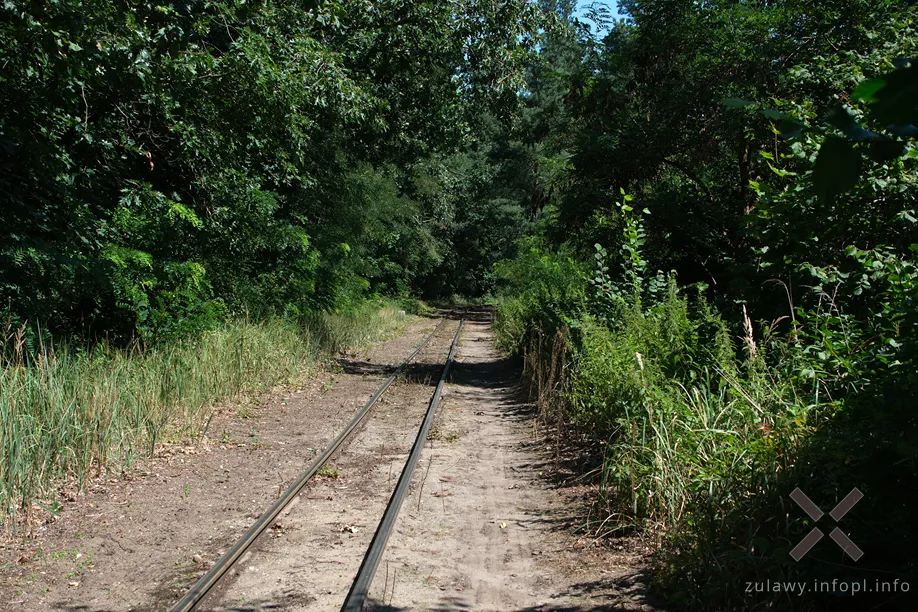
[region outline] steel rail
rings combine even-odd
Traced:
[[[274,502],[248,530],[185,595],[171,610],[171,612],[187,612],[193,610],[261,534],[289,504],[367,415],[373,406],[406,366],[426,346],[448,319],[444,317],[437,326],[424,340],[398,367],[384,382],[351,420],[346,427],[310,466],[286,491],[278,500]]]
[[[453,340],[447,360],[435,392],[429,403],[426,415],[413,445],[408,458],[384,513],[366,553],[348,594],[341,608],[341,612],[360,612],[364,607],[373,578],[381,559],[399,511],[409,488],[413,473],[419,459],[430,428],[433,422],[437,406],[453,360],[464,321],[461,320]]]

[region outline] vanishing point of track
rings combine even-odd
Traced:
[[[297,480],[290,485],[283,495],[272,504],[245,533],[184,596],[173,608],[171,612],[187,612],[195,609],[219,581],[245,553],[264,531],[297,496],[307,484],[370,413],[371,409],[404,369],[429,343],[448,319],[444,317],[434,329],[382,384],[340,433]],[[436,411],[456,350],[464,320],[460,320],[456,331],[438,384],[429,402],[425,416],[420,426],[408,458],[356,576],[341,608],[341,612],[357,612],[363,608],[376,569],[381,558],[401,505],[408,491],[412,476],[419,459]]]

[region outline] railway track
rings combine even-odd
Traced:
[[[449,319],[445,317],[423,341],[395,370],[381,385],[324,451],[255,522],[245,533],[172,608],[172,612],[188,612],[196,609],[214,589],[226,573],[233,568],[259,537],[290,504],[343,444],[367,418],[373,407],[410,363],[430,342],[444,326]],[[464,320],[460,320],[452,341],[439,381],[430,399],[407,460],[374,535],[341,608],[341,612],[356,612],[363,608],[371,584],[402,503],[408,491],[412,476],[435,416],[436,410],[453,361]]]

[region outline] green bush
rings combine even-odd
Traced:
[[[849,250],[859,272],[839,273],[837,269],[812,268],[816,294],[833,285],[836,299],[816,309],[797,308],[791,334],[778,335],[742,316],[742,335],[736,334],[703,297],[703,288],[690,300],[672,277],[644,282],[634,298],[610,300],[584,297],[584,282],[564,272],[559,255],[533,249],[500,266],[508,283],[498,302],[497,330],[500,344],[527,356],[526,372],[540,402],[553,393],[553,408],[568,425],[568,439],[583,439],[594,463],[600,464],[597,499],[588,526],[601,535],[640,529],[660,542],[658,584],[672,601],[696,609],[747,609],[825,604],[829,595],[816,593],[792,602],[787,594],[746,593],[745,583],[763,579],[807,582],[839,576],[814,552],[812,563],[792,563],[788,552],[814,525],[787,505],[788,494],[798,486],[817,498],[837,501],[857,485],[871,498],[860,505],[866,520],[848,519],[858,541],[873,547],[872,569],[846,568],[848,579],[869,580],[877,567],[904,579],[916,576],[913,559],[899,544],[916,539],[907,510],[914,503],[915,459],[918,455],[918,421],[909,406],[918,391],[913,364],[914,330],[914,264],[883,251]],[[842,289],[848,290],[847,300],[869,291],[871,303],[883,305],[867,318],[841,312]],[[558,366],[557,338],[563,338],[564,363]]]
[[[497,272],[503,283],[503,289],[500,294],[495,325],[498,346],[504,350],[522,351],[534,331],[550,335],[573,321],[572,316],[581,311],[586,302],[586,278],[584,267],[564,251],[556,252],[540,247],[537,241],[532,240],[522,243],[517,258],[501,262],[497,266]]]
[[[603,438],[608,440],[627,410],[639,407],[648,386],[662,392],[664,387],[671,387],[664,395],[673,394],[676,384],[692,384],[711,370],[736,371],[729,334],[723,321],[711,311],[703,297],[699,295],[697,307],[690,307],[689,302],[679,291],[674,278],[670,277],[667,290],[660,301],[645,311],[635,304],[612,307],[615,314],[607,314],[612,324],[603,324],[591,315],[584,315],[578,323],[576,369],[569,395],[574,411],[574,418]]]
[[[625,275],[627,285],[586,298],[585,267],[555,253],[532,248],[499,267],[507,284],[498,302],[497,331],[500,345],[527,355],[526,371],[543,407],[549,403],[599,464],[598,497],[588,525],[602,535],[640,528],[661,542],[659,583],[671,599],[690,606],[713,605],[728,609],[779,601],[769,594],[748,598],[742,584],[759,576],[810,579],[805,570],[787,567],[788,552],[808,529],[802,517],[779,516],[782,500],[797,485],[830,496],[852,479],[837,459],[838,439],[827,434],[832,423],[836,437],[845,430],[837,416],[845,406],[825,391],[825,369],[814,382],[812,351],[799,345],[804,338],[830,340],[818,318],[797,317],[798,333],[786,339],[764,332],[743,314],[741,343],[735,343],[730,327],[707,302],[701,285],[692,299],[685,295],[672,275],[645,280]],[[832,487],[813,477],[815,463],[831,476]],[[894,279],[906,278],[900,266]],[[635,252],[622,252],[631,262]],[[556,364],[560,353],[566,363]],[[605,263],[597,258],[600,273]]]
[[[493,163],[482,157],[482,168],[463,164],[457,155],[478,141],[478,118],[487,113],[504,120],[515,105],[531,35],[541,20],[533,2],[375,5],[335,2],[193,0],[182,4],[100,0],[7,1],[0,5],[0,309],[36,329],[47,328],[59,339],[105,337],[124,346],[138,338],[164,341],[214,328],[228,317],[287,315],[352,308],[376,292],[387,295],[418,293],[446,257],[461,270],[464,249],[475,271],[506,254],[491,243],[506,245],[519,235],[520,207],[516,201],[466,204],[465,197]],[[453,251],[446,239],[458,222],[469,236]],[[457,222],[456,210],[482,209],[482,215]],[[466,52],[470,35],[482,42],[474,55]]]

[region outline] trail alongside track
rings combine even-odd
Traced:
[[[532,407],[520,399],[517,370],[494,349],[487,310],[466,323],[447,394],[438,412],[439,418],[415,480],[414,494],[406,502],[371,592],[373,610],[489,610],[493,611],[576,610],[648,610],[638,572],[641,556],[584,547],[584,542],[572,538],[572,529],[579,525],[582,508],[572,505],[568,495],[554,485],[552,453],[547,451],[533,420]]]
[[[568,489],[554,485],[553,462],[517,389],[518,371],[493,349],[488,310],[467,310],[462,315],[470,318],[460,336],[457,357],[404,504],[369,592],[369,610],[647,610],[640,573],[643,556],[589,546],[572,536],[582,511]],[[279,395],[246,420],[234,414],[220,414],[210,428],[214,443],[175,449],[147,465],[146,474],[99,486],[91,494],[78,497],[32,546],[8,551],[8,563],[0,569],[0,609],[96,612],[120,610],[168,610],[344,426],[388,374],[436,325],[429,319],[411,326],[404,334],[340,362],[340,371],[323,373],[305,389]],[[447,321],[338,452],[203,601],[199,611],[339,610],[392,491],[445,361],[458,320]]]
[[[7,545],[0,555],[0,610],[58,610],[86,612],[166,610],[226,550],[337,434],[395,366],[409,354],[437,324],[436,319],[420,319],[400,335],[339,360],[338,364],[316,375],[301,388],[276,391],[263,406],[240,413],[233,408],[218,413],[209,426],[207,442],[196,446],[167,445],[157,453],[157,457],[127,474],[90,484],[85,494],[67,494],[58,520],[39,529],[36,541]]]

